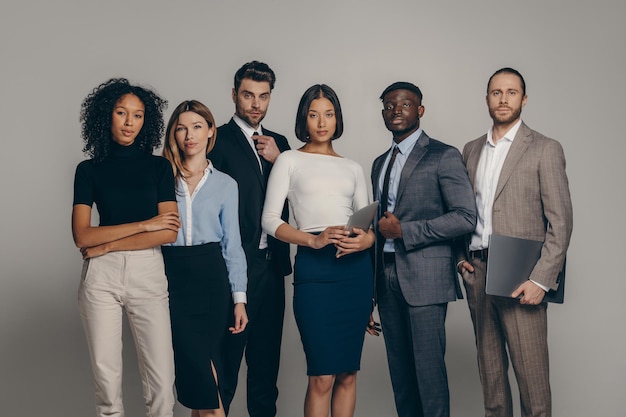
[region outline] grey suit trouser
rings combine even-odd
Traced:
[[[423,306],[410,306],[406,301],[400,289],[394,263],[384,265],[384,278],[378,284],[378,305],[386,348],[397,413],[399,417],[449,417],[449,394],[446,368],[444,359],[446,343],[445,324],[447,303]]]
[[[479,372],[482,384],[486,417],[513,417],[513,411],[511,390],[508,378],[509,354],[515,373],[520,392],[521,413],[523,417],[551,417],[551,394],[549,380],[549,371],[547,339],[547,304],[543,303],[537,306],[521,305],[517,299],[485,295],[486,270],[487,262],[475,258],[472,262],[475,269],[473,273],[464,273],[463,278],[476,339]]]

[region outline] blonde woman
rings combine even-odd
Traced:
[[[209,109],[197,100],[183,101],[174,111],[167,126],[167,137],[163,152],[164,157],[170,161],[176,180],[176,196],[182,224],[175,243],[162,247],[170,293],[170,306],[176,374],[176,388],[179,402],[192,410],[191,417],[225,416],[219,389],[219,377],[222,367],[222,343],[227,330],[235,334],[244,331],[248,321],[245,305],[247,280],[245,255],[242,247],[239,228],[237,184],[231,177],[215,169],[207,156],[215,142],[217,132],[214,119]]]

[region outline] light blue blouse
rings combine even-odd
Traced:
[[[177,239],[171,246],[186,246],[199,245],[212,242],[220,242],[222,254],[225,261],[234,302],[246,302],[247,272],[247,265],[241,242],[238,211],[238,189],[236,181],[229,176],[215,169],[209,160],[209,164],[192,195],[189,194],[189,190],[185,181],[181,179],[177,180],[176,196],[180,218],[182,226],[178,233]]]

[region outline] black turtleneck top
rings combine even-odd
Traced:
[[[136,143],[128,146],[122,146],[112,141],[110,155],[100,162],[85,160],[77,166],[74,184],[74,205],[81,204],[92,206],[95,202],[100,218],[100,226],[116,225],[147,220],[158,214],[158,203],[168,201],[176,201],[173,172],[170,163],[163,157],[148,154],[140,150]]]

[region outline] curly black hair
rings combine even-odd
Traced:
[[[167,105],[167,101],[159,96],[153,91],[143,87],[130,84],[126,78],[113,78],[97,86],[85,99],[81,106],[80,120],[82,125],[81,135],[85,143],[83,151],[95,161],[101,161],[109,155],[112,139],[111,125],[114,107],[121,97],[127,94],[132,94],[139,98],[144,105],[145,109],[144,123],[135,140],[141,150],[150,154],[160,145],[164,132],[164,125],[163,112]]]

